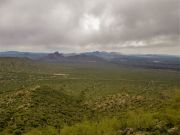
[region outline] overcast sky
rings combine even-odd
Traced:
[[[10,50],[23,51],[48,52],[58,51],[67,53],[67,52],[100,51],[112,51],[126,53],[134,53],[138,54],[142,53],[161,54],[180,54],[180,5],[179,0],[0,0],[0,51],[6,51]]]

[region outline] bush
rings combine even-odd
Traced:
[[[160,121],[164,121],[166,124],[166,125],[168,128],[171,127],[178,125],[180,125],[180,109],[176,109],[168,108],[163,112],[161,112],[156,116]]]
[[[49,126],[48,126],[44,128],[35,128],[33,129],[29,132],[23,135],[58,135],[58,130],[53,127]]]
[[[180,103],[180,92],[179,90],[175,92],[175,94],[172,99],[171,98],[169,102],[168,103],[167,101],[168,105],[163,111],[159,112],[157,116],[156,117],[161,121],[165,122],[168,129],[169,128],[173,127],[179,125],[180,125],[180,107],[179,109]]]
[[[73,125],[74,126],[66,126],[62,129],[61,134],[62,135],[116,135],[117,132],[119,128],[118,129],[119,125],[119,121],[115,118],[107,118],[103,119],[103,120],[99,122],[95,122],[85,121],[81,123]]]
[[[130,127],[135,129],[146,130],[151,130],[156,124],[157,120],[155,119],[153,114],[149,112],[139,111],[135,112],[130,112],[127,114],[127,118],[126,123],[127,123],[127,127]]]

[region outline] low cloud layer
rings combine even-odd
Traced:
[[[77,0],[79,1],[71,0],[0,0],[0,51],[14,50],[25,51],[44,51],[49,52],[49,51],[76,52],[101,50],[106,51],[114,51],[126,53],[149,53],[178,54],[180,51],[179,42],[180,44],[180,26],[179,17],[180,9],[178,0],[128,0],[124,1],[116,0]]]

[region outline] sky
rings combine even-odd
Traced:
[[[167,54],[180,55],[180,0],[0,0],[0,51],[50,52],[57,51],[66,53],[75,52],[102,51],[115,52],[119,52],[127,54]]]

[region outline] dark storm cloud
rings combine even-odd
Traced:
[[[124,1],[114,0],[77,0],[79,1],[71,0],[0,0],[0,49],[5,50],[39,51],[47,51],[60,50],[68,52],[91,51],[96,50],[119,51],[129,52],[132,53],[134,49],[136,53],[138,49],[145,53],[150,49],[150,53],[165,53],[178,54],[179,42],[179,5],[178,0],[128,0]],[[171,49],[176,48],[178,49]]]

